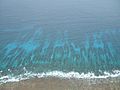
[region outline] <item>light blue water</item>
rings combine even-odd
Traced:
[[[0,0],[0,68],[1,74],[0,72],[0,77],[10,74],[18,75],[24,73],[24,68],[35,73],[39,73],[43,72],[54,71],[54,70],[68,72],[73,71],[81,73],[83,72],[85,73],[92,72],[96,75],[102,75],[104,71],[112,73],[113,70],[120,70],[120,12],[120,0],[51,0],[21,0]]]

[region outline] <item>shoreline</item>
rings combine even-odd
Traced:
[[[33,78],[25,80],[24,80],[17,82],[11,82],[5,83],[0,85],[0,90],[120,90],[120,77],[111,78],[101,79],[80,79],[70,78],[72,79],[63,78],[53,77],[39,78],[35,77],[37,78]]]

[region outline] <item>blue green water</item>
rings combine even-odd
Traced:
[[[102,0],[98,1],[94,0],[52,0],[53,1],[45,0],[18,0],[20,1],[12,0],[0,0],[0,72],[0,77],[10,74],[19,75],[23,73],[25,68],[27,71],[31,71],[37,73],[55,71],[71,72],[72,71],[81,73],[85,73],[92,72],[96,75],[102,75],[106,71],[111,73],[115,70],[120,70],[120,12],[120,4],[119,0]]]

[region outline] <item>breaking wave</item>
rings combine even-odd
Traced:
[[[62,78],[69,79],[73,78],[80,79],[93,79],[94,78],[99,79],[113,77],[114,78],[115,77],[119,77],[120,75],[120,70],[114,70],[113,73],[106,72],[105,71],[103,75],[96,76],[94,73],[90,72],[86,73],[85,75],[85,73],[81,73],[81,74],[77,72],[72,71],[67,73],[65,72],[60,71],[56,71],[46,72],[40,73],[26,72],[26,73],[14,76],[15,75],[8,75],[0,77],[0,84],[6,83],[9,82],[18,82],[22,80],[26,80],[32,78],[37,78],[35,77],[39,78],[52,77]]]

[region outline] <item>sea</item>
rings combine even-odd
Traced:
[[[13,82],[36,77],[40,78],[43,77],[50,77],[71,78],[97,78],[120,77],[120,0],[0,0],[0,83]]]

